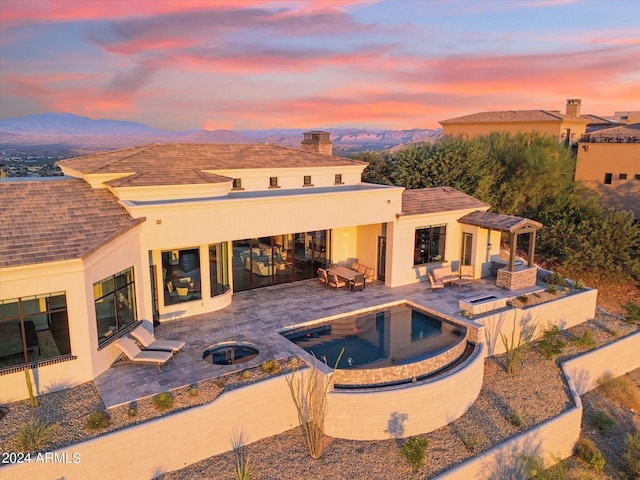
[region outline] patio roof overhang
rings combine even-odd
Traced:
[[[527,218],[481,211],[477,211],[466,215],[457,220],[461,223],[476,226],[490,230],[495,230],[510,234],[510,248],[509,271],[515,271],[515,255],[518,235],[530,233],[528,253],[528,266],[532,267],[534,263],[535,239],[537,230],[542,228],[543,224]]]

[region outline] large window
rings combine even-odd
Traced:
[[[249,239],[237,240],[233,242],[232,262],[233,274],[233,288],[234,292],[308,279],[315,277],[318,267],[327,267],[330,263],[331,230],[326,230],[283,234]]]
[[[223,243],[215,244],[209,246],[210,278],[211,282],[211,297],[226,293],[229,289],[228,260],[227,253],[227,242]]]
[[[202,298],[201,291],[201,281],[200,252],[198,248],[163,251],[162,256],[164,303],[165,306],[189,301],[198,300]]]
[[[414,265],[418,265],[433,262],[443,261],[444,257],[446,234],[446,225],[438,225],[416,228],[415,235]]]
[[[47,360],[71,354],[67,313],[66,296],[64,292],[53,293],[5,300],[0,300],[0,368],[5,368],[37,361]]]
[[[111,337],[136,321],[135,290],[133,267],[111,276],[93,284],[98,336],[99,343],[104,343]]]

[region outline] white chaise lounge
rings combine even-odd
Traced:
[[[174,340],[159,340],[142,325],[140,325],[129,333],[142,344],[145,350],[149,350],[170,351],[177,354],[186,344],[184,341]]]
[[[115,345],[121,349],[124,354],[131,362],[154,363],[156,364],[159,370],[161,370],[161,365],[163,365],[174,356],[171,351],[160,351],[142,350],[138,347],[133,339],[124,337],[114,341]]]

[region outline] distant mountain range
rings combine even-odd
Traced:
[[[28,153],[57,153],[72,156],[152,143],[267,143],[300,149],[304,129],[239,130],[217,130],[213,131],[203,130],[172,131],[158,130],[136,122],[101,119],[96,120],[67,113],[48,113],[44,114],[0,120],[0,150],[5,153],[19,152]],[[331,133],[334,155],[348,156],[361,151],[394,151],[406,144],[435,141],[441,134],[441,129],[380,130],[352,128],[322,129]]]

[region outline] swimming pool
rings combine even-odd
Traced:
[[[442,369],[455,362],[463,355],[467,346],[467,330],[464,326],[444,320],[404,303],[359,314],[345,316],[326,322],[284,331],[282,335],[317,358],[327,362],[328,367],[335,367],[335,386],[360,386],[390,384],[420,378]],[[341,352],[342,356],[336,365]]]

